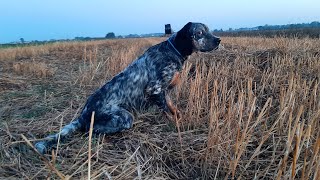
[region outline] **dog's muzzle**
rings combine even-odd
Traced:
[[[218,37],[214,37],[214,44],[218,47],[221,41],[222,40]]]

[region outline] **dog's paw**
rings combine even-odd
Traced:
[[[42,141],[43,142],[39,142],[35,144],[35,147],[37,151],[41,154],[45,154],[47,151],[46,143]]]
[[[174,110],[168,111],[170,112],[164,111],[164,112],[167,118],[171,120],[172,122],[176,122],[176,121],[181,119],[182,118],[182,114],[176,107]]]
[[[182,114],[177,108],[174,114],[173,115],[178,119],[176,120],[180,120],[182,118]]]

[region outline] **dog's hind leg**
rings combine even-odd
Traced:
[[[130,129],[133,125],[134,117],[130,112],[125,109],[115,105],[113,105],[107,110],[101,114],[97,114],[97,121],[94,122],[93,131],[96,133],[111,134],[115,133],[120,132],[126,129]]]
[[[59,133],[47,136],[44,140],[44,141],[37,142],[35,145],[35,147],[39,153],[43,154],[45,153],[52,148],[52,146],[56,144],[58,142],[59,136],[61,140],[65,139],[65,138],[81,128],[81,125],[78,119],[74,121],[73,121],[69,124],[63,127]]]

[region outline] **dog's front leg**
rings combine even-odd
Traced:
[[[150,98],[150,100],[161,108],[167,115],[170,113],[179,119],[181,118],[181,113],[173,103],[171,99],[167,94],[167,91],[171,89],[178,84],[179,84],[180,80],[180,75],[179,71],[170,70],[166,70],[169,72],[163,71],[161,71],[162,73],[157,80],[149,82],[148,86],[146,88],[146,93]]]
[[[168,97],[170,96],[166,94],[165,97],[166,107],[167,105],[168,109],[172,115],[178,119],[180,119],[182,117],[181,114],[181,113],[178,109],[173,103],[170,97]]]
[[[157,94],[153,94],[151,97],[150,95],[150,101],[152,101],[152,103],[157,105],[167,116],[171,116],[169,114],[176,116],[175,115],[179,118],[181,117],[181,113],[180,112],[177,108],[173,103],[170,97],[165,93],[167,92],[163,91]]]

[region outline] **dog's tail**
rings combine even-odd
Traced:
[[[59,138],[62,140],[71,135],[76,131],[80,130],[82,127],[80,122],[79,119],[75,119],[77,120],[73,121],[69,124],[63,127],[59,133],[47,136],[44,140],[44,141],[37,142],[35,145],[35,147],[39,153],[43,154],[47,152],[49,150],[57,143]]]

